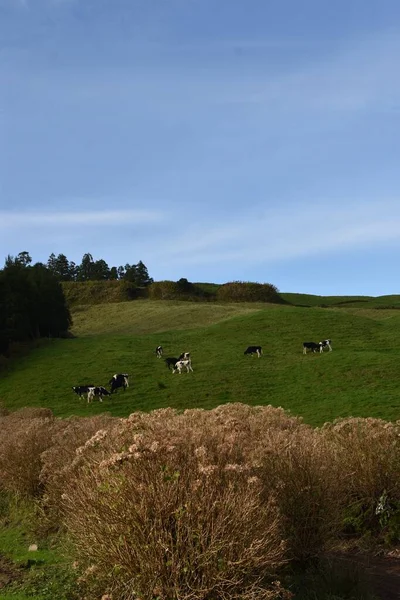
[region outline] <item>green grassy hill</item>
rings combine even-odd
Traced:
[[[148,410],[169,406],[183,409],[189,407],[210,408],[229,401],[281,406],[315,425],[344,416],[380,417],[391,420],[400,419],[399,381],[400,376],[398,368],[400,349],[396,332],[400,330],[400,312],[396,310],[379,310],[364,302],[361,309],[302,307],[261,304],[225,304],[138,300],[133,302],[77,307],[73,310],[75,339],[43,341],[31,354],[11,363],[0,379],[0,400],[9,410],[29,405],[51,408],[57,416],[86,415],[107,411],[114,415],[125,416],[136,410]],[[88,405],[71,391],[72,386],[80,384],[106,385],[115,372],[127,372],[130,376],[130,387],[125,393],[121,390],[110,399]],[[184,351],[191,351],[194,374],[171,375],[163,361],[155,358],[154,349],[160,343],[164,348],[165,356],[175,356]],[[333,352],[302,355],[302,341],[318,341],[326,337],[333,339]],[[242,354],[249,343],[263,345],[264,356],[260,359]]]

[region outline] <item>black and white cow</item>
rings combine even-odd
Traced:
[[[262,347],[260,346],[250,346],[245,350],[244,355],[249,354],[254,355],[252,354],[257,354],[258,358],[260,358],[262,354]]]
[[[107,389],[102,386],[91,386],[93,387],[89,387],[87,395],[87,402],[90,403],[94,398],[98,398],[101,403],[102,401],[104,396],[106,396],[110,395],[110,393]]]
[[[179,358],[171,357],[169,357],[165,359],[165,361],[166,367],[169,369],[174,368],[176,364],[179,360]]]
[[[189,359],[183,360],[178,360],[175,365],[173,369],[172,373],[179,372],[179,374],[181,374],[184,367],[186,368],[186,372],[193,372],[193,371],[190,358]]]
[[[129,375],[127,374],[114,374],[109,383],[111,386],[111,394],[115,392],[117,389],[122,387],[125,391],[129,386],[129,380],[128,382]]]
[[[311,350],[313,353],[319,351],[320,351],[320,345],[314,342],[303,342],[303,354],[307,354],[307,350]]]
[[[320,341],[319,344],[319,349],[320,353],[322,353],[324,348],[328,348],[330,352],[331,350],[332,352],[332,346],[331,348],[332,340],[330,339],[325,339],[327,340]]]
[[[96,387],[92,385],[81,385],[79,386],[73,386],[72,388],[74,392],[82,398],[83,398],[84,394],[87,394],[90,388]]]
[[[163,353],[163,349],[161,345],[160,345],[156,347],[155,353],[157,358],[162,358]]]

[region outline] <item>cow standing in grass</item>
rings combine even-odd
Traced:
[[[307,354],[307,350],[311,350],[313,353],[318,351],[319,353],[320,351],[320,345],[314,342],[303,342],[303,354]]]
[[[245,350],[244,355],[248,354],[253,355],[253,354],[257,354],[258,358],[260,358],[262,354],[262,347],[260,346],[250,346]]]
[[[321,354],[325,348],[328,348],[330,352],[331,350],[332,352],[332,346],[331,348],[332,340],[330,339],[325,339],[327,340],[320,341],[319,344],[319,350]]]
[[[106,396],[110,395],[110,393],[107,389],[102,386],[92,386],[94,387],[89,387],[87,397],[87,401],[88,403],[92,402],[94,398],[98,398],[101,403],[102,401],[104,396]]]
[[[176,364],[179,360],[179,358],[171,357],[167,357],[165,360],[166,367],[169,369],[174,368]]]
[[[86,394],[88,393],[90,388],[94,388],[96,386],[92,385],[81,385],[79,386],[73,386],[72,388],[75,393],[81,398],[83,398],[84,394]]]
[[[129,375],[127,374],[114,374],[109,383],[111,386],[111,394],[115,392],[118,389],[123,387],[124,391],[129,387],[129,380],[128,382]]]
[[[190,358],[189,359],[183,360],[178,360],[175,365],[173,370],[172,373],[174,373],[178,371],[180,375],[182,372],[183,368],[186,368],[186,372],[193,372],[193,371]]]

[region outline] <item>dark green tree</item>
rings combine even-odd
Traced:
[[[0,347],[4,346],[10,341],[21,341],[46,336],[58,337],[68,330],[71,324],[71,318],[60,283],[45,265],[39,263],[26,269],[23,262],[16,261],[7,265],[0,273]]]
[[[56,262],[56,257],[54,253],[51,253],[51,254],[48,259],[47,264],[47,268],[54,274],[56,274],[56,267],[57,269]]]
[[[77,278],[78,268],[74,261],[70,261],[69,266],[70,275],[70,279],[71,281],[75,281]]]
[[[149,277],[149,274],[147,268],[141,260],[139,263],[135,265],[126,264],[125,269],[124,280],[134,283],[137,287],[145,287],[149,285],[153,282],[153,279]]]
[[[62,287],[57,277],[52,274],[43,266],[39,264],[35,264],[29,271],[27,276],[32,290],[32,296],[34,303],[31,313],[33,317],[35,330],[35,337],[59,337],[68,330],[72,322],[70,313],[68,309]]]
[[[90,279],[97,280],[106,280],[110,279],[110,270],[108,264],[102,259],[101,259],[94,262],[92,275]]]
[[[136,264],[137,280],[137,285],[141,287],[145,287],[149,285],[154,281],[149,275],[147,267],[146,267],[142,261],[139,261],[137,265]]]
[[[31,257],[27,251],[24,251],[19,253],[16,259],[16,263],[17,261],[21,266],[26,267],[32,262],[32,258]]]
[[[5,267],[9,267],[15,265],[17,265],[23,267],[27,267],[32,261],[32,259],[27,251],[23,251],[18,254],[16,258],[11,255],[7,255],[6,259],[5,260]]]
[[[77,281],[88,281],[93,279],[94,269],[94,261],[92,255],[89,253],[87,253],[83,256],[81,264],[77,267]]]
[[[111,266],[109,277],[110,280],[117,280],[118,278],[118,271],[117,267],[113,266],[112,268]]]
[[[70,263],[67,258],[64,254],[59,254],[56,259],[56,263],[55,274],[60,281],[68,281],[72,280],[71,269]]]

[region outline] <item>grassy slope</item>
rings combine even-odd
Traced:
[[[394,420],[400,418],[399,381],[398,363],[400,350],[395,332],[400,328],[400,313],[396,311],[327,309],[261,305],[223,305],[168,302],[137,301],[86,308],[74,311],[76,339],[48,341],[5,373],[0,382],[0,398],[6,406],[12,409],[27,405],[50,407],[59,416],[92,414],[107,411],[119,416],[125,416],[136,410],[148,410],[164,406],[210,408],[222,403],[235,401],[282,406],[315,425],[343,416],[371,416]],[[114,372],[126,372],[130,374],[131,387],[124,393],[120,391],[110,400],[88,404],[73,394],[71,387],[78,384],[106,385]],[[190,349],[193,357],[194,374],[171,375],[161,360],[155,358],[153,351],[158,344],[163,345],[167,357]],[[317,340],[332,337],[334,352],[302,356],[302,340]],[[265,351],[262,359],[242,355],[247,344],[261,344]]]
[[[350,303],[357,305],[368,302],[374,298],[367,296],[322,296],[309,294],[291,293],[280,293],[281,297],[288,302],[294,305],[301,306],[333,306],[342,305]]]
[[[377,308],[400,308],[400,295],[389,295],[376,297],[364,296],[321,296],[308,294],[290,293],[280,293],[281,297],[288,302],[296,306],[325,307],[336,307]]]

